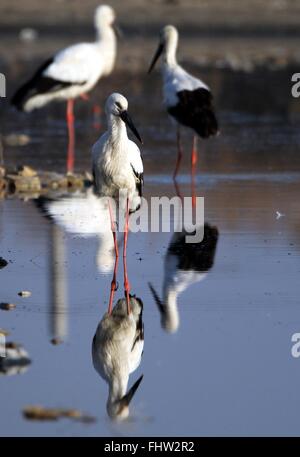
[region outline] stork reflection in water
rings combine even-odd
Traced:
[[[142,380],[143,376],[142,374],[127,392],[127,388],[130,374],[137,369],[140,364],[143,352],[144,342],[144,326],[142,316],[143,308],[143,304],[140,298],[130,295],[130,304],[131,312],[127,314],[127,302],[126,298],[119,299],[110,313],[106,312],[97,327],[92,344],[92,358],[94,367],[97,372],[109,384],[109,393],[107,403],[107,411],[109,418],[123,420],[129,417],[129,405]]]
[[[108,212],[108,204],[106,199],[100,199],[95,195],[92,187],[72,193],[55,194],[52,196],[40,197],[34,201],[35,205],[39,210],[51,223],[49,235],[49,254],[51,281],[50,294],[51,312],[49,316],[51,320],[50,325],[51,341],[55,344],[65,341],[68,331],[68,279],[66,262],[68,257],[66,233],[74,238],[93,238],[97,239],[96,262],[98,271],[102,274],[110,273],[113,269],[115,260],[114,249],[114,242]]]
[[[209,270],[213,267],[218,239],[218,229],[210,224],[205,223],[204,228],[204,239],[199,243],[186,243],[186,235],[192,234],[184,231],[174,233],[167,251],[164,262],[164,276],[162,292],[162,299],[160,299],[152,284],[148,284],[157,305],[161,316],[161,326],[168,332],[172,333],[177,331],[180,322],[177,302],[178,296],[185,290],[192,285],[203,280],[206,276]]]

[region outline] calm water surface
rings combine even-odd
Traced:
[[[144,378],[132,402],[130,420],[122,424],[110,423],[105,410],[108,387],[94,370],[91,357],[91,344],[95,330],[107,307],[110,289],[112,257],[101,250],[101,240],[88,217],[89,193],[69,195],[67,199],[55,201],[66,206],[56,218],[53,200],[11,198],[0,201],[0,226],[1,256],[10,262],[1,272],[1,301],[16,303],[16,309],[10,312],[0,311],[0,327],[10,331],[9,340],[23,343],[33,362],[22,374],[0,377],[0,435],[122,435],[299,435],[298,416],[299,404],[300,360],[291,357],[291,335],[300,331],[299,286],[300,258],[300,203],[299,113],[293,101],[287,103],[285,89],[280,97],[275,90],[284,75],[275,75],[273,104],[267,106],[248,103],[243,111],[237,102],[237,96],[228,85],[229,76],[214,73],[205,75],[217,93],[216,103],[226,107],[220,113],[223,135],[199,147],[197,194],[205,197],[205,219],[218,229],[219,235],[213,265],[204,279],[195,282],[178,295],[179,329],[173,334],[168,334],[161,326],[159,313],[148,286],[150,281],[161,296],[164,274],[164,260],[173,233],[141,233],[129,235],[128,268],[132,291],[144,301],[145,348],[141,366],[130,377],[130,385],[144,372]],[[141,88],[129,80],[128,90],[136,86],[131,102],[133,115],[144,137],[145,197],[175,194],[171,173],[175,158],[174,130],[158,106],[150,98],[147,110],[141,104]],[[38,168],[64,170],[65,131],[62,107],[55,107],[45,119],[35,114],[30,118],[10,112],[1,112],[4,133],[25,130],[33,139],[28,146],[6,148],[5,157],[8,164],[25,162]],[[50,407],[77,408],[96,417],[96,423],[84,424],[63,420],[56,422],[31,422],[23,418],[22,409],[32,403]],[[77,149],[77,169],[89,169],[90,147],[98,134],[91,128],[88,107],[79,110]],[[189,153],[190,139],[188,131],[185,135],[185,159],[178,182],[183,195],[190,195]],[[80,202],[87,211],[79,224],[73,214]],[[244,99],[244,77],[233,76],[239,81],[238,87]],[[18,298],[19,290],[31,290],[30,298]],[[118,298],[122,296],[122,270],[120,266]],[[159,80],[153,83],[153,93],[159,94]],[[55,336],[64,342],[56,346],[50,343]],[[231,91],[231,99],[225,96],[228,86]],[[259,75],[247,76],[255,82]],[[276,210],[284,215],[277,220]],[[69,211],[71,215],[67,222],[65,216]]]

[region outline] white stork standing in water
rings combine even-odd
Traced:
[[[150,289],[161,315],[161,326],[168,332],[172,333],[176,332],[179,326],[179,316],[177,304],[177,296],[192,285],[203,280],[206,276],[208,271],[213,267],[218,237],[218,229],[206,223],[205,222],[203,240],[199,243],[186,243],[185,238],[188,233],[184,231],[180,232],[175,232],[169,245],[165,259],[164,266],[163,297],[161,301],[153,286],[149,284]]]
[[[143,378],[143,374],[127,392],[127,387],[130,374],[137,369],[140,364],[144,345],[144,328],[142,318],[143,303],[140,299],[134,296],[130,296],[131,309],[132,311],[128,316],[127,309],[126,299],[119,299],[111,313],[105,313],[97,328],[92,344],[92,356],[94,368],[99,374],[109,385],[109,394],[107,404],[107,411],[109,416],[113,419],[126,419],[129,414],[129,404]]]
[[[28,82],[18,89],[12,99],[12,104],[20,110],[27,112],[40,108],[55,100],[67,100],[67,106],[66,114],[68,130],[68,148],[67,171],[72,172],[74,167],[74,148],[75,144],[74,125],[74,100],[78,97],[86,98],[88,93],[96,84],[100,78],[111,73],[114,66],[116,54],[115,15],[114,11],[109,5],[101,5],[96,9],[94,18],[97,35],[95,42],[75,44],[60,51],[42,65]]]
[[[92,166],[96,193],[101,197],[105,196],[114,199],[118,204],[122,206],[120,199],[120,192],[126,193],[126,199],[123,256],[124,278],[124,286],[126,295],[128,314],[130,314],[129,292],[130,288],[128,280],[126,261],[126,257],[128,233],[129,213],[135,212],[140,208],[141,202],[143,182],[143,164],[140,151],[136,144],[128,138],[127,134],[126,125],[130,128],[139,141],[142,142],[141,138],[132,121],[127,111],[128,103],[125,97],[118,93],[114,93],[107,98],[105,108],[108,126],[108,130],[104,133],[94,145],[92,151]],[[112,209],[109,199],[109,205],[111,221],[111,226],[114,238],[115,251],[117,260],[118,254],[118,247],[116,237],[116,233],[115,222],[112,217]],[[109,309],[109,315],[112,311],[112,303],[114,290],[116,290],[116,281],[114,276],[111,293]]]
[[[176,164],[173,177],[176,178],[179,168],[182,156],[182,151],[180,135],[180,125],[186,126],[192,129],[202,138],[206,138],[218,134],[218,125],[212,104],[212,95],[210,90],[205,83],[189,74],[177,63],[176,54],[178,42],[178,31],[173,25],[167,25],[161,30],[159,44],[158,48],[154,56],[148,72],[150,73],[154,67],[157,60],[163,53],[163,62],[162,66],[163,82],[164,103],[168,112],[177,122],[177,143],[178,151]],[[192,172],[194,175],[197,159],[197,138],[194,134],[191,162],[192,162]]]

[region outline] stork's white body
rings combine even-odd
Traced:
[[[153,68],[160,55],[163,54],[162,70],[163,82],[163,92],[164,104],[168,112],[176,121],[178,125],[182,125],[191,128],[202,138],[207,138],[217,133],[218,129],[218,124],[214,112],[212,101],[212,95],[208,86],[201,80],[191,75],[178,64],[176,56],[178,41],[178,31],[174,26],[168,25],[161,29],[159,45],[149,69],[149,73]],[[175,171],[176,176],[181,158],[181,152],[179,152],[179,156]]]
[[[73,83],[68,87],[53,93],[37,95],[29,99],[24,106],[24,111],[29,112],[34,109],[39,108],[54,100],[64,100],[73,99],[90,91],[96,84],[101,77],[109,74],[113,66],[115,51],[113,32],[112,33],[111,39],[94,43],[84,43],[75,45],[62,51],[55,56],[54,61],[42,74],[60,81]]]
[[[142,185],[143,168],[143,164],[140,151],[137,145],[128,138],[125,124],[121,118],[114,115],[106,109],[108,129],[93,146],[92,151],[92,166],[96,190],[100,196],[109,196],[118,200],[120,191],[125,192],[129,200],[129,207],[131,211],[135,211],[141,204],[141,194],[138,189],[138,184]],[[125,98],[121,96],[126,102],[127,107],[127,102]]]
[[[54,100],[66,100],[76,98],[92,89],[101,77],[110,74],[114,66],[116,55],[116,37],[111,22],[114,17],[113,10],[107,6],[100,6],[95,13],[95,25],[97,33],[97,38],[95,42],[91,43],[81,43],[73,45],[62,50],[55,54],[52,61],[42,72],[40,77],[50,78],[59,83],[68,83],[69,85],[60,89],[34,95],[26,100],[23,106],[23,110],[28,112],[41,107]]]
[[[167,58],[162,66],[163,86],[164,105],[167,109],[176,106],[179,102],[178,93],[185,90],[192,92],[200,88],[210,90],[208,86],[204,82],[197,78],[191,75],[186,71],[176,62],[176,57],[174,63],[171,58]]]
[[[140,203],[140,197],[136,189],[136,179],[132,167],[141,175],[143,172],[143,166],[139,149],[135,143],[128,138],[126,130],[125,124],[121,121],[115,131],[106,132],[95,144],[92,150],[93,162],[93,166],[96,188],[100,195],[110,196],[114,198],[118,198],[120,189],[128,191],[128,196],[130,203],[130,208],[136,208]]]
[[[176,106],[179,102],[178,93],[182,91],[188,91],[192,92],[200,88],[210,90],[208,86],[201,80],[191,75],[179,65],[177,61],[178,33],[177,29],[172,26],[165,26],[161,33],[161,37],[163,50],[163,62],[161,68],[163,79],[163,87],[164,103],[167,109]]]

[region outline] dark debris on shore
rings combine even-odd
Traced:
[[[57,191],[62,190],[71,192],[89,187],[92,185],[92,177],[88,172],[72,174],[60,174],[53,172],[39,172],[28,166],[21,166],[14,170],[8,170],[3,167],[0,167],[0,199],[2,199],[13,196],[22,196],[28,198],[36,198],[37,196],[44,195],[52,191]]]

